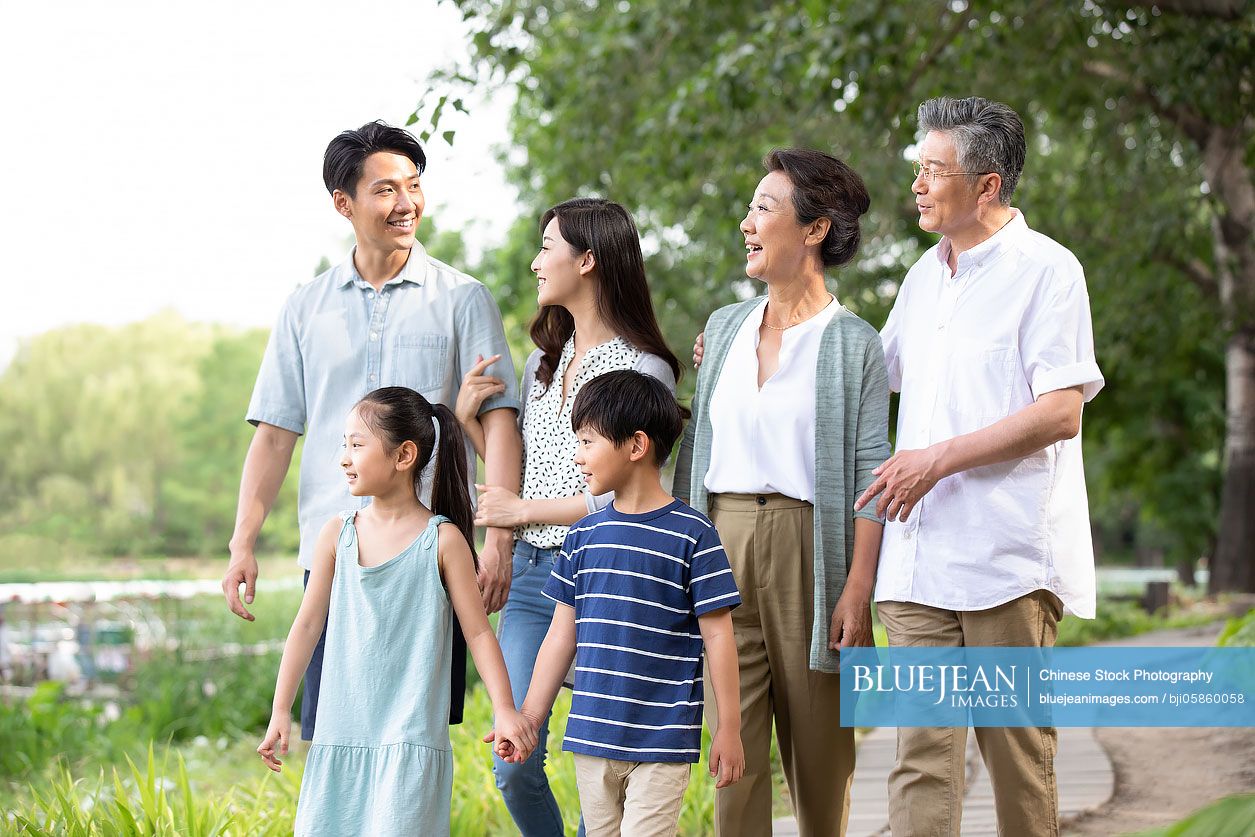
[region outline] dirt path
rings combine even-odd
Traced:
[[[1234,793],[1255,791],[1255,728],[1099,728],[1095,735],[1111,760],[1115,776],[1115,792],[1109,801],[1095,810],[1064,823],[1063,833],[1072,837],[1109,837],[1170,824],[1215,800]],[[1157,632],[1109,644],[1115,645],[1212,646],[1219,632],[1219,625],[1200,628]]]

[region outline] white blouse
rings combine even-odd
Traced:
[[[703,482],[710,493],[776,493],[813,503],[815,496],[815,404],[816,370],[823,331],[842,306],[833,299],[823,310],[806,321],[783,331],[777,371],[759,389],[757,385],[759,332],[766,306],[766,300],[746,318],[731,344],[710,402],[712,437],[710,467]]]
[[[554,499],[584,495],[590,512],[606,504],[614,495],[591,496],[579,468],[575,464],[576,438],[571,428],[571,416],[576,396],[587,381],[607,372],[632,369],[659,379],[674,393],[675,379],[670,367],[661,357],[641,351],[619,336],[587,350],[573,378],[570,389],[563,400],[563,379],[574,356],[574,333],[564,345],[550,386],[546,388],[536,377],[541,351],[536,349],[526,364],[520,393],[523,404],[520,422],[524,445],[521,497],[527,499]],[[561,545],[569,529],[565,525],[536,523],[518,527],[514,536],[540,548],[553,548]]]

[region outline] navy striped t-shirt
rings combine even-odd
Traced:
[[[623,514],[611,504],[571,526],[543,592],[550,599],[575,608],[577,641],[574,691],[563,750],[624,761],[645,762],[696,762],[700,756],[703,694],[702,671],[703,645],[697,616],[741,603],[719,536],[708,518],[678,500],[645,514]]]

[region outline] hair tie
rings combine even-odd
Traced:
[[[431,419],[434,433],[432,448],[427,462],[420,473],[419,479],[416,483],[416,493],[419,500],[423,505],[430,509],[434,485],[434,478],[437,455],[441,439],[440,426],[438,417],[434,412]]]

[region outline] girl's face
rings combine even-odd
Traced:
[[[549,221],[543,233],[541,247],[530,268],[538,278],[537,295],[538,305],[567,305],[584,293],[591,291],[590,275],[595,264],[591,252],[575,253],[569,243],[562,237],[557,217]]]
[[[406,452],[403,450],[409,443],[394,451],[388,451],[384,443],[363,419],[359,411],[355,409],[348,416],[345,427],[343,450],[340,463],[345,473],[350,493],[354,496],[376,496],[393,487],[394,482],[399,479],[411,480],[411,473],[403,467]]]

